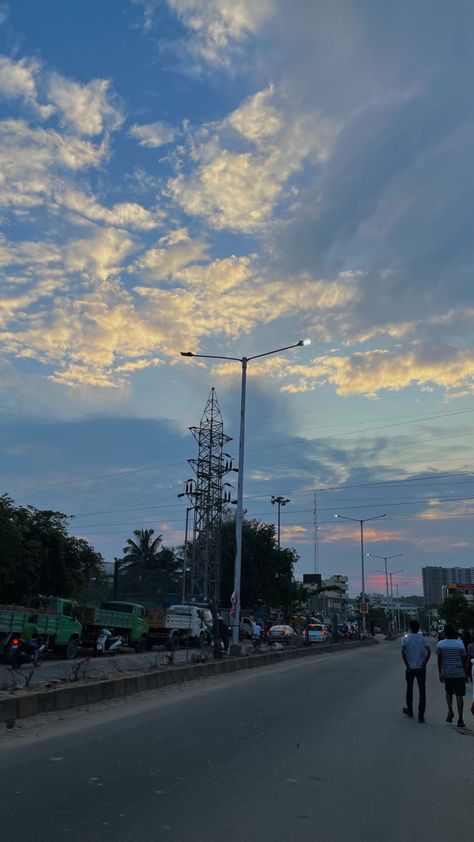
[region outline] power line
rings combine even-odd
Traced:
[[[430,420],[472,413],[474,409],[464,409],[446,413],[442,413],[426,416],[411,416],[409,420],[392,422],[360,430],[348,431],[337,436],[325,436],[293,442],[284,442],[273,444],[268,447],[250,449],[245,452],[249,453],[258,452],[276,447],[301,445],[329,439],[337,439],[353,435],[406,425],[412,423],[415,418],[420,423]],[[56,487],[75,485],[87,482],[93,482],[104,479],[112,479],[117,481],[130,476],[158,469],[182,466],[182,461],[173,463],[165,463],[139,468],[127,469],[70,480],[63,480],[31,487],[11,489],[12,493],[22,493],[41,490]],[[168,435],[167,439],[183,437],[182,433]],[[366,420],[352,423],[358,424],[372,423]],[[261,435],[262,433],[247,436],[249,439]],[[313,426],[304,429],[313,429]],[[400,416],[401,419],[407,416]],[[333,427],[335,425],[325,425]]]
[[[315,489],[297,490],[292,490],[284,493],[291,493],[294,495],[303,495],[314,494],[314,492],[324,493],[332,491],[344,491],[348,489],[389,486],[397,484],[426,481],[467,476],[472,476],[473,479],[461,484],[471,484],[474,480],[474,475],[467,472],[454,472],[449,474],[410,478],[406,478],[398,480],[392,480],[380,481],[369,483],[356,483],[348,485],[332,486],[328,488],[323,487]],[[83,512],[77,515],[71,515],[74,519],[105,514],[125,512],[130,511],[142,511],[150,509],[177,508],[177,503],[170,504],[156,505],[156,503],[150,506],[116,507],[111,509],[88,512]],[[256,495],[245,494],[245,500],[265,498],[269,494],[254,494]],[[168,495],[163,498],[158,498],[157,503],[170,499]]]
[[[474,518],[474,512],[472,513],[454,513],[443,515],[431,515],[428,517],[422,514],[412,515],[388,515],[384,521],[406,520],[417,519],[429,523],[432,521],[447,520],[453,520],[468,518]],[[78,531],[91,537],[114,535],[123,534],[124,530],[113,530],[107,529],[103,532],[96,532],[86,531],[88,528],[84,527]],[[312,526],[314,521],[299,521],[285,524],[286,528],[294,526]],[[319,528],[328,526],[332,527],[336,527],[336,522],[332,521],[319,521]],[[178,521],[172,521],[166,523],[178,523]],[[122,525],[127,525],[124,521]],[[91,527],[94,529],[98,527]],[[131,522],[135,524],[135,521]],[[115,527],[117,524],[113,524]]]

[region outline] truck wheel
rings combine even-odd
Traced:
[[[79,641],[75,638],[71,638],[64,648],[64,652],[67,659],[73,659],[77,657],[79,649]]]
[[[145,652],[147,647],[147,641],[146,637],[141,637],[134,643],[134,647],[135,651],[137,654],[141,654]]]

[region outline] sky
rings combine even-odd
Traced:
[[[244,501],[248,516],[275,523],[272,495],[284,495],[281,540],[301,555],[295,573],[348,574],[352,594],[360,589],[360,524],[334,516],[358,519],[386,515],[365,525],[366,560],[367,590],[384,590],[383,556],[399,556],[388,563],[402,594],[421,593],[422,565],[472,566],[474,505],[473,152],[474,7],[469,1],[283,0],[84,0],[0,1],[0,464],[3,490],[19,504],[63,511],[73,517],[70,527],[112,562],[135,529],[153,528],[169,546],[183,543],[185,503],[177,497],[191,473],[187,460],[197,455],[189,427],[198,424],[212,386],[216,391],[233,455],[238,459],[240,364],[182,358],[179,351],[237,357],[261,354],[308,337],[313,344],[249,363]]]

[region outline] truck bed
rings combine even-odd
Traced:
[[[165,610],[155,610],[147,613],[147,620],[150,626],[150,630],[161,629],[173,630],[173,629],[186,631],[192,627],[192,621],[189,616],[176,614],[168,612]]]
[[[132,629],[136,622],[136,617],[132,614],[100,608],[83,608],[80,613],[79,618],[84,626],[92,625],[96,627],[107,628],[111,628]]]
[[[21,633],[32,613],[31,610],[13,610],[6,608],[0,608],[0,633],[11,632]],[[35,624],[40,635],[53,635],[57,633],[62,619],[60,615],[44,612],[35,611],[36,622]]]

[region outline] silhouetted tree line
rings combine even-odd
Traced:
[[[37,509],[32,506],[17,506],[9,496],[5,494],[0,497],[0,603],[18,603],[35,594],[66,596],[81,599],[93,584],[97,587],[107,587],[107,581],[102,556],[85,540],[71,536],[68,531],[70,518],[61,512]]]

